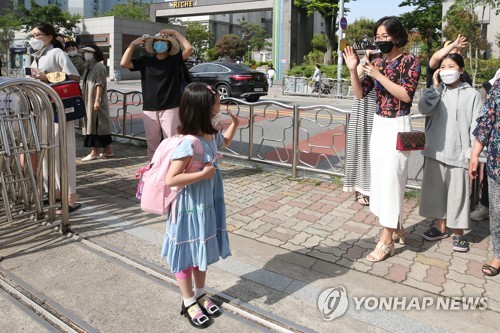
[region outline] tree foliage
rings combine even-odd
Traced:
[[[349,25],[348,30],[347,28],[346,35],[350,45],[354,45],[367,42],[373,44],[373,28],[375,24],[375,20],[364,18],[360,18]]]
[[[325,53],[324,60],[324,64],[331,64],[332,54],[335,44],[335,32],[336,20],[338,15],[339,7],[339,0],[294,0],[294,4],[298,7],[306,9],[307,13],[310,15],[317,11],[321,15],[325,22],[325,30],[327,45],[327,49]],[[349,0],[345,0],[345,4],[349,2]]]
[[[265,28],[258,24],[250,23],[245,21],[241,23],[241,27],[244,35],[248,38],[247,42],[252,50],[262,50],[268,48],[271,44],[265,40],[271,36],[267,34]]]
[[[488,48],[488,43],[482,36],[481,26],[478,21],[478,17],[475,10],[480,7],[488,5],[492,8],[498,8],[498,3],[494,0],[457,0],[450,8],[444,18],[446,22],[446,25],[443,31],[444,36],[450,40],[454,40],[458,34],[466,36],[468,43],[468,50],[467,54],[470,59],[469,66],[472,76],[473,84],[475,84],[478,70],[480,54]]]
[[[134,0],[130,0],[125,4],[117,4],[113,6],[110,10],[101,16],[114,16],[118,17],[136,19],[145,21],[149,21],[149,4],[141,1]]]
[[[420,37],[425,45],[425,51],[427,55],[427,59],[430,59],[435,50],[440,47],[440,32],[442,20],[442,0],[404,0],[398,7],[412,6],[416,7],[412,11],[402,14],[399,18],[409,33],[413,33],[418,32]]]
[[[8,9],[0,10],[0,54],[6,54],[6,43],[2,42],[3,41],[10,40],[14,35],[13,31],[20,29],[20,24],[19,19],[13,10]]]
[[[203,55],[208,49],[210,44],[210,40],[214,37],[214,34],[208,30],[206,26],[196,21],[191,21],[187,23],[186,32],[186,37],[191,44],[193,48],[192,56],[197,60],[202,59]]]
[[[312,39],[311,42],[311,46],[313,50],[317,50],[322,52],[326,52],[326,36],[323,34],[315,34]]]
[[[221,56],[228,57],[231,62],[235,62],[236,57],[240,57],[244,55],[247,49],[245,42],[241,38],[236,35],[232,34],[228,34],[221,37],[217,42],[215,46],[215,49],[218,55]]]
[[[20,25],[25,32],[30,32],[35,25],[42,23],[48,23],[54,26],[57,32],[67,36],[73,36],[73,31],[77,24],[81,21],[82,17],[77,14],[71,14],[67,12],[63,12],[59,6],[52,4],[44,6],[40,6],[33,1],[35,0],[31,0],[31,9],[28,10],[23,4],[18,9],[18,16]]]

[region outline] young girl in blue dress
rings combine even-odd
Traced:
[[[185,135],[190,134],[195,136],[201,141],[204,151],[203,158],[204,168],[198,172],[183,173],[194,153],[193,142],[186,137],[172,153],[172,161],[166,177],[166,185],[184,188],[178,193],[175,211],[176,219],[172,221],[172,214],[168,217],[166,234],[163,245],[162,254],[166,259],[177,279],[183,299],[181,314],[185,316],[194,327],[201,328],[208,327],[212,322],[211,318],[219,316],[222,312],[205,293],[205,283],[207,266],[231,254],[226,227],[226,219],[222,177],[216,159],[218,150],[228,146],[234,137],[240,120],[228,110],[228,114],[232,119],[232,123],[224,134],[219,133],[216,127],[219,121],[220,96],[214,88],[204,83],[191,83],[186,88],[181,98],[179,109],[180,124],[179,133]],[[192,283],[194,279],[194,291]]]

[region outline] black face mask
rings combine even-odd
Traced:
[[[375,44],[380,51],[385,54],[389,53],[393,48],[394,47],[394,43],[391,41],[377,41]]]

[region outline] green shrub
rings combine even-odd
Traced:
[[[481,84],[493,78],[496,72],[500,67],[500,59],[490,59],[486,60],[480,60],[478,66],[478,70],[476,78],[476,82],[477,84]],[[467,61],[466,66],[466,70],[470,70],[469,61]],[[469,73],[470,75],[473,73]]]

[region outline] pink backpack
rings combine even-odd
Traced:
[[[146,212],[161,215],[166,215],[169,213],[171,204],[175,201],[178,193],[182,188],[176,187],[170,187],[166,185],[165,181],[168,170],[172,161],[171,156],[176,147],[181,143],[184,138],[187,138],[193,142],[194,148],[194,153],[184,172],[198,172],[203,166],[202,162],[204,150],[201,141],[196,137],[192,135],[176,135],[162,141],[155,152],[150,164],[139,169],[136,173],[136,177],[139,181],[136,193],[136,197],[141,200],[141,209]],[[175,223],[175,214],[173,214],[173,223]]]

